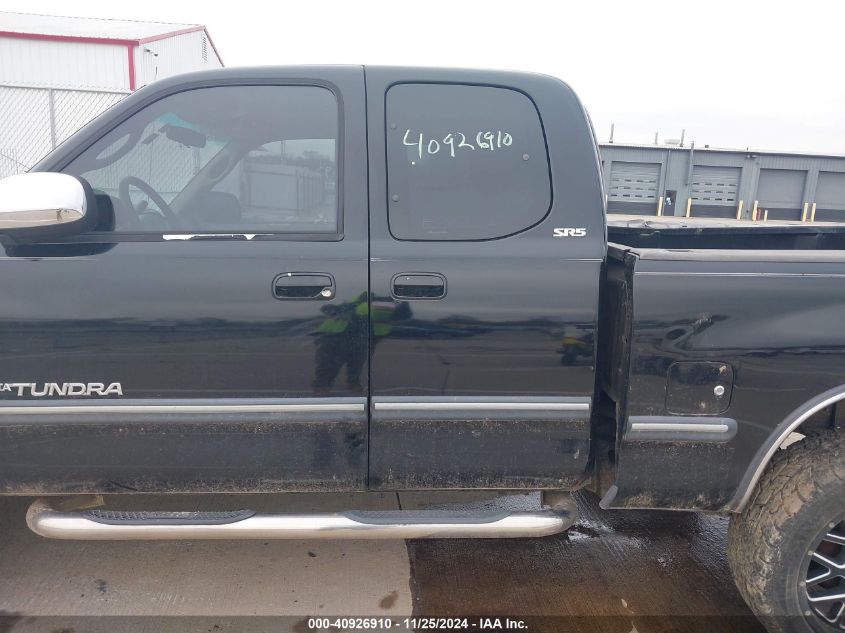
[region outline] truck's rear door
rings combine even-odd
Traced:
[[[559,81],[541,76],[503,73],[367,68],[371,211],[372,360],[371,365],[370,487],[376,488],[523,487],[537,488],[569,485],[583,473],[589,451],[589,420],[594,374],[594,340],[604,236],[600,183],[595,149],[585,115],[571,91]]]
[[[64,171],[86,178],[98,194],[102,215],[99,230],[58,244],[9,247],[0,261],[0,347],[0,490],[26,492],[312,490],[365,488],[368,369],[366,188],[364,87],[361,67],[313,69],[225,71],[159,82],[127,99],[39,166],[41,170]]]

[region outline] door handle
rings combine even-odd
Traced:
[[[394,298],[406,300],[411,299],[440,299],[446,296],[446,280],[444,276],[438,273],[401,273],[394,276],[391,282],[391,292]]]
[[[314,299],[327,300],[335,297],[335,282],[332,275],[325,273],[310,273],[288,272],[277,275],[273,280],[272,291],[275,298],[281,300],[310,300]]]

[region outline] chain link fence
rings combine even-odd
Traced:
[[[0,178],[26,171],[59,144],[90,120],[127,96],[128,92],[115,92],[24,87],[0,84]]]

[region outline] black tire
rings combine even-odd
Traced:
[[[813,633],[845,630],[845,601],[841,619],[835,626],[826,622],[815,610],[839,612],[839,602],[810,603],[808,591],[815,597],[823,591],[838,595],[840,589],[845,590],[845,579],[833,575],[824,584],[810,583],[808,589],[806,580],[818,576],[817,563],[811,563],[811,551],[845,563],[845,546],[829,542],[828,532],[833,532],[836,539],[845,526],[845,429],[814,433],[776,454],[758,484],[748,506],[731,520],[729,531],[728,560],[739,591],[751,608],[770,631],[781,633]]]

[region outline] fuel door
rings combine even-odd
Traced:
[[[724,413],[729,408],[734,380],[733,368],[726,363],[714,362],[676,362],[670,366],[667,376],[666,408],[669,413],[685,415],[712,415]]]

